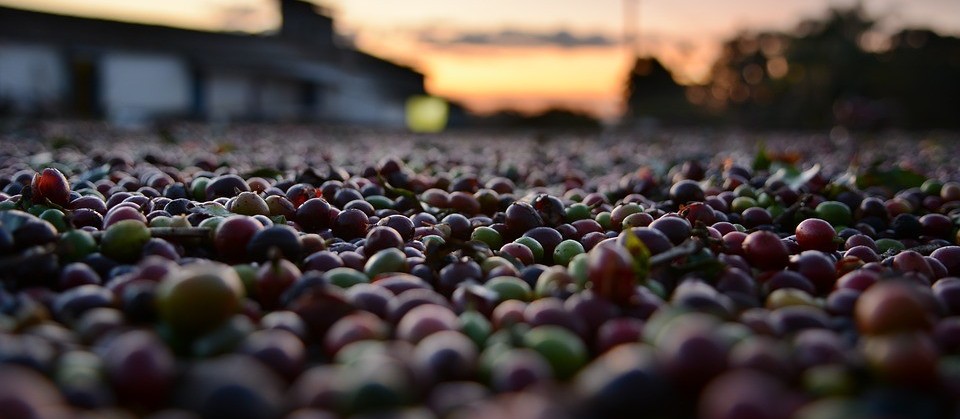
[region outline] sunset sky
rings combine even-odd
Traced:
[[[333,11],[338,32],[364,51],[417,68],[427,76],[427,92],[461,101],[472,110],[484,112],[507,108],[535,111],[550,106],[565,106],[588,111],[605,118],[615,118],[620,111],[623,85],[632,52],[623,44],[624,0],[316,0]],[[721,41],[746,28],[791,29],[800,19],[820,17],[828,7],[852,5],[856,0],[639,0],[639,13],[635,16],[640,32],[639,50],[660,57],[682,83],[703,81]],[[270,31],[280,22],[273,0],[0,0],[3,5],[79,15],[214,30]],[[945,34],[960,35],[960,0],[863,0],[868,13],[880,19],[882,31],[891,31],[907,26],[927,26]]]

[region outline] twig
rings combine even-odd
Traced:
[[[679,257],[691,255],[701,250],[703,246],[699,240],[686,240],[685,242],[668,250],[650,257],[649,262],[651,266],[656,266],[666,264]]]
[[[154,227],[150,228],[151,237],[167,239],[177,239],[200,238],[209,238],[212,230],[208,228],[196,227]]]
[[[797,213],[804,208],[808,208],[808,204],[811,200],[812,196],[808,194],[804,194],[795,202],[773,220],[773,224],[782,228],[793,225],[795,225],[793,222]]]
[[[882,260],[888,257],[894,256],[904,251],[910,250],[922,254],[920,255],[928,256],[934,251],[945,246],[943,245],[934,243],[932,244],[924,244],[901,250],[895,249],[889,249],[883,253],[879,255],[880,259]]]

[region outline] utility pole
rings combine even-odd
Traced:
[[[643,52],[643,46],[640,37],[640,0],[623,0],[623,40],[626,45],[627,53],[635,57],[639,57]]]
[[[624,43],[628,53],[638,58],[642,52],[639,36],[640,8],[640,0],[623,0],[623,17]]]

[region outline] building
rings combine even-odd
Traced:
[[[332,19],[307,1],[279,0],[283,22],[277,33],[260,35],[213,32],[68,16],[0,7],[0,113],[102,118],[117,123],[141,122],[162,118],[189,118],[213,121],[255,120],[284,121],[305,120],[401,127],[404,123],[404,105],[407,97],[424,93],[422,73],[336,44]]]

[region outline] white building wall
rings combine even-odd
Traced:
[[[6,42],[0,42],[0,101],[7,102],[18,112],[26,112],[44,109],[53,109],[63,104],[68,94],[66,65],[62,56],[56,48],[37,44],[25,44]]]
[[[363,73],[353,73],[326,64],[303,67],[304,77],[316,80],[314,109],[302,109],[302,84],[296,80],[266,78],[226,71],[207,74],[201,85],[202,103],[208,116],[213,120],[226,121],[256,116],[277,120],[287,120],[311,115],[323,120],[382,126],[400,127],[404,125],[404,103],[381,96],[376,80]],[[99,83],[98,98],[105,117],[114,123],[141,123],[155,117],[188,115],[193,109],[193,76],[185,59],[172,54],[114,50],[100,53],[96,66]],[[63,52],[52,46],[0,41],[0,101],[7,101],[17,112],[28,112],[40,109],[61,109],[69,103],[71,91],[70,67]]]
[[[190,73],[185,62],[176,56],[156,54],[112,52],[104,54],[101,63],[101,70],[100,78],[103,107],[109,120],[120,123],[141,122],[156,116],[171,115],[184,115],[190,111],[192,82]]]
[[[343,73],[337,82],[329,86],[328,90],[321,96],[324,113],[322,117],[333,120],[343,122],[391,127],[403,127],[405,123],[404,104],[392,101],[379,93],[379,88],[374,80],[368,77],[356,76]]]
[[[225,122],[235,119],[249,117],[256,109],[256,93],[254,89],[254,81],[253,77],[238,74],[222,73],[213,73],[206,76],[204,81],[203,92],[206,113],[211,120]]]
[[[298,118],[301,113],[301,88],[300,84],[292,81],[272,79],[266,79],[261,82],[260,87],[260,101],[259,106],[260,114],[265,118],[273,120],[290,120]]]

